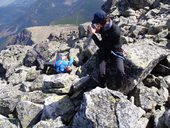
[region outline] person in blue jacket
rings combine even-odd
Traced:
[[[45,73],[46,73],[46,72],[49,66],[50,70],[51,68],[53,73],[58,73],[56,74],[61,73],[70,73],[72,71],[71,67],[74,61],[73,57],[72,59],[71,57],[69,61],[67,61],[62,59],[62,54],[60,53],[57,54],[57,59],[56,60],[44,63],[44,68],[42,72]]]

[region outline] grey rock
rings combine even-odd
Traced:
[[[56,96],[51,96],[45,99],[45,101],[43,111],[41,118],[42,120],[49,119],[53,119],[53,120],[59,117],[60,115],[64,121],[68,122],[70,121],[70,117],[74,116],[73,115],[74,110],[74,106],[68,96],[62,96],[54,95]]]
[[[25,101],[29,101],[37,104],[44,104],[45,102],[45,100],[47,97],[55,95],[56,94],[48,94],[44,93],[41,91],[32,91],[34,92],[29,92],[25,93],[21,96],[21,100]]]
[[[15,67],[19,67],[17,66],[22,65],[23,61],[23,59],[24,59],[27,52],[27,49],[28,51],[31,47],[29,46],[13,45],[9,46],[8,45],[7,49],[1,51],[0,56],[0,64],[2,69],[6,70],[6,72],[12,68]]]
[[[43,79],[44,75],[40,75],[34,80],[29,88],[30,91],[42,90],[44,83]]]
[[[145,111],[140,108],[137,107],[127,100],[125,96],[122,93],[114,91],[107,89],[108,88],[102,89],[97,87],[93,90],[85,93],[83,99],[80,109],[76,114],[74,117],[72,127],[78,128],[79,127],[88,128],[92,128],[96,127],[100,128],[105,127],[125,127],[124,124],[126,124],[126,126],[134,128],[135,124],[136,124],[143,114],[145,114]],[[131,113],[136,116],[131,117],[132,114]]]
[[[168,29],[170,28],[170,19],[169,19],[166,24]]]
[[[165,112],[165,123],[168,128],[170,128],[170,110],[169,110]]]
[[[36,104],[29,101],[20,101],[17,106],[16,108],[18,115],[18,117],[21,123],[22,127],[30,127],[36,124],[39,120],[41,113],[42,113],[43,105]]]
[[[126,53],[125,54],[126,60],[124,61],[125,65],[125,70],[128,77],[129,78],[124,79],[125,86],[124,87],[122,90],[127,93],[129,91],[127,90],[132,90],[136,85],[148,75],[159,62],[159,61],[163,59],[168,55],[170,54],[170,51],[167,49],[165,49],[156,45],[155,43],[152,43],[152,40],[148,40],[147,39],[143,40],[139,40],[139,42],[137,43],[127,45],[123,45],[123,48]],[[94,71],[96,71],[98,65],[96,60],[97,58],[97,53],[96,53],[82,66],[82,70],[81,75],[83,76],[86,74],[94,75]],[[106,78],[108,79],[107,86],[113,89],[116,89],[114,81],[114,68],[108,61],[108,72],[109,76]]]
[[[135,128],[146,128],[148,124],[149,120],[146,118],[140,118],[136,125],[135,124]]]
[[[170,88],[170,75],[165,77],[164,78],[164,79],[166,83],[168,86],[166,87]]]
[[[159,128],[163,128],[166,127],[165,124],[165,115],[164,114],[166,110],[165,109],[163,106],[160,106],[160,109],[155,110],[153,114],[154,116],[154,123],[155,127]]]
[[[66,73],[64,74],[59,74],[47,76],[48,75],[44,76],[43,81],[44,81],[43,90],[45,92],[51,92],[55,93],[64,94],[69,93],[71,86],[72,85],[76,82],[76,79],[79,78],[75,75],[70,75]]]
[[[138,9],[143,8],[147,6],[158,7],[159,5],[159,0],[144,0],[146,1],[140,0],[130,0],[128,1],[131,7]]]
[[[118,120],[119,124],[119,128],[135,128],[136,124],[137,124],[139,119],[145,114],[145,111],[139,107],[137,107],[133,104],[130,102],[126,100],[120,100],[117,105],[116,109],[116,113]],[[132,115],[134,116],[131,116]]]
[[[0,93],[0,113],[6,116],[8,116],[8,114],[12,113],[14,110],[16,106],[19,101],[20,97],[22,94],[22,92],[21,92],[16,88],[11,85],[3,84],[1,84]]]
[[[72,127],[76,128],[80,127],[85,128],[92,128],[96,127],[100,128],[105,127],[113,127],[118,128],[117,120],[115,112],[116,104],[116,102],[118,99],[111,95],[111,93],[105,89],[97,88],[93,90],[84,94],[82,103],[80,109],[76,114],[74,117]],[[101,105],[104,104],[106,105]]]
[[[67,128],[67,126],[65,126],[62,122],[61,117],[59,117],[53,120],[52,119],[48,120],[42,120],[39,122],[34,126],[32,127],[35,128]]]
[[[0,127],[3,128],[18,128],[18,126],[10,122],[10,120],[8,118],[1,115],[0,116]]]
[[[158,90],[157,88],[153,87],[150,88],[146,87],[141,83],[137,88],[138,88],[135,94],[135,103],[138,107],[139,106],[145,110],[150,110],[155,109],[153,108],[157,105],[164,104],[168,99],[168,91],[167,89],[163,87]]]

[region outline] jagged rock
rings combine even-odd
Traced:
[[[129,3],[131,7],[136,8],[136,9],[143,8],[147,6],[158,7],[159,5],[159,0],[144,0],[146,1],[140,0],[128,0]]]
[[[160,109],[155,110],[153,114],[154,116],[154,123],[155,127],[159,128],[163,128],[166,127],[165,124],[165,119],[164,112],[165,114],[165,109],[162,105],[160,108]]]
[[[153,75],[149,75],[146,77],[147,78],[143,80],[144,85],[148,87],[150,87],[154,86],[158,88],[160,88],[160,86],[161,80],[157,77]]]
[[[162,88],[158,89],[154,87],[149,88],[144,86],[142,82],[141,84],[137,86],[137,89],[135,93],[135,103],[138,107],[139,106],[145,110],[148,110],[146,111],[154,109],[156,106],[157,105],[165,104],[165,103],[168,99],[168,90],[164,87],[160,87]]]
[[[147,128],[147,127],[149,120],[146,118],[140,118],[136,125],[135,124],[135,128]]]
[[[128,77],[128,78],[125,79],[124,84],[125,84],[124,89],[121,89],[125,92],[129,92],[131,90],[150,73],[157,64],[168,55],[170,54],[170,51],[167,49],[165,49],[156,45],[150,40],[139,40],[141,42],[139,43],[131,44],[127,45],[123,45],[123,48],[126,53],[125,55],[127,59],[127,60],[124,61],[125,65],[125,71]],[[94,71],[94,70],[98,69],[97,66],[98,65],[96,60],[97,56],[97,54],[93,56],[87,61],[87,63],[82,66],[82,71],[81,75],[83,76],[86,74],[88,74],[93,75]],[[108,63],[108,68],[107,73],[108,71],[108,78],[107,76],[108,82],[108,87],[114,89],[116,88],[114,82],[114,68],[111,64],[109,65]],[[142,41],[144,42],[142,43],[141,41]]]
[[[51,55],[53,53],[50,53],[48,49],[49,49],[48,44],[49,43],[40,43],[42,44],[37,44],[32,48],[34,49],[29,50],[27,53],[25,58],[24,59],[24,65],[27,66],[37,66],[37,67],[41,66],[40,63],[41,65],[41,61],[47,61]]]
[[[60,96],[54,95],[56,96],[51,96],[45,99],[45,101],[43,111],[41,118],[42,120],[47,119],[53,119],[53,120],[59,117],[60,116],[63,118],[61,119],[67,122],[69,122],[73,115],[74,111],[74,106],[72,102],[71,101],[68,96]]]
[[[137,38],[140,36],[138,35],[142,35],[142,36],[146,34],[147,30],[147,28],[142,26],[136,25],[138,26],[131,26],[129,32],[132,34],[129,36]]]
[[[170,128],[170,110],[169,110],[165,112],[165,125],[169,128]]]
[[[25,93],[21,96],[21,100],[25,101],[29,101],[37,104],[44,104],[45,102],[45,100],[47,97],[55,95],[56,94],[46,94],[41,91],[32,91],[34,92],[29,92]]]
[[[51,33],[48,38],[50,42],[51,41],[59,41],[60,39],[60,37],[54,33]]]
[[[27,49],[28,51],[31,47],[30,46],[26,46],[16,45],[15,46],[11,45],[12,46],[8,46],[6,50],[2,50],[0,54],[0,66],[1,70],[5,70],[7,71],[11,69],[9,68],[14,68],[20,65],[22,65],[23,61],[24,58],[27,52]]]
[[[50,41],[52,42],[44,43],[36,44],[31,50],[27,52],[26,57],[24,59],[24,65],[27,66],[36,66],[38,68],[43,69],[43,66],[44,62],[48,62],[53,59],[56,55],[56,53],[60,52],[64,53],[62,52],[68,52],[68,51],[70,48],[66,42],[62,42]]]
[[[155,67],[154,72],[163,76],[165,76],[170,75],[170,68],[160,63],[161,64],[159,64]]]
[[[116,113],[118,120],[119,124],[119,128],[128,128],[126,127],[132,128],[136,127],[136,123],[138,123],[138,119],[139,121],[143,114],[144,116],[145,112],[145,111],[139,107],[137,107],[133,104],[127,100],[121,99],[117,104],[116,109]]]
[[[83,25],[79,25],[78,29],[79,31],[79,37],[80,39],[86,36],[87,36],[87,30],[86,32],[87,28],[86,30]]]
[[[16,124],[11,123],[9,119],[8,118],[1,115],[0,116],[0,127],[3,128],[18,128],[18,126],[14,125]]]
[[[39,120],[41,113],[42,113],[43,105],[36,104],[29,101],[20,101],[17,106],[16,108],[18,115],[18,117],[21,123],[22,127],[30,127],[37,123]]]
[[[102,6],[101,8],[107,13],[109,13],[112,9],[112,7],[114,7],[116,3],[116,0],[107,0]]]
[[[7,115],[13,112],[16,106],[19,101],[20,97],[22,94],[22,92],[21,92],[16,88],[11,85],[7,85],[6,83],[1,83],[0,86],[1,84],[0,93],[0,112],[2,115],[9,116]]]
[[[32,83],[30,87],[29,88],[30,91],[41,90],[42,90],[44,83],[43,79],[44,75],[39,75]]]
[[[170,88],[170,75],[165,77],[164,76],[164,81],[165,79],[167,86],[168,84],[168,88]]]
[[[67,128],[67,126],[65,126],[62,122],[61,117],[56,118],[55,120],[49,119],[51,120],[44,120],[46,121],[42,120],[39,122],[34,126],[32,127],[35,128]]]
[[[40,73],[35,70],[35,67],[27,68],[29,67],[22,66],[14,69],[14,73],[12,73],[8,78],[7,76],[7,81],[13,85],[15,85],[23,83],[25,81],[32,81],[36,79]]]
[[[99,127],[97,128],[104,127],[115,127],[115,128],[119,127],[123,128],[127,126],[131,128],[133,128],[138,121],[145,112],[140,108],[137,107],[127,100],[125,96],[121,93],[114,91],[108,90],[107,88],[103,89],[99,88],[97,88],[93,90],[85,93],[83,99],[80,109],[76,114],[74,117],[72,127],[76,128],[81,127],[85,128],[90,127],[88,128]],[[133,117],[132,114],[131,114],[133,111]],[[117,123],[118,121],[119,123],[119,124]],[[126,126],[123,125],[127,124],[126,125]],[[124,116],[121,115],[123,114]]]
[[[169,56],[168,55],[166,59],[167,61],[167,66],[170,67],[170,55]]]
[[[133,41],[133,38],[126,36],[122,36],[120,39],[123,45],[124,44],[133,43],[134,39]]]
[[[26,81],[30,81],[30,82],[35,80],[38,76],[40,74],[34,69],[36,68],[32,68],[32,69],[28,71],[26,77]]]
[[[20,33],[12,40],[11,44],[13,45],[18,44],[23,45],[21,44],[32,45],[34,43],[31,39],[32,35],[32,32],[27,29],[25,29]]]
[[[168,29],[170,29],[170,18],[166,23]]]
[[[15,85],[20,84],[24,81],[26,80],[26,76],[27,72],[25,70],[19,69],[14,72],[16,73],[14,73],[8,77],[8,82],[15,86]]]
[[[70,75],[66,73],[62,74],[61,74],[46,76],[44,76],[43,81],[44,81],[43,90],[45,92],[51,92],[59,94],[62,94],[69,93],[71,85],[72,85],[76,82],[78,77],[75,75]]]

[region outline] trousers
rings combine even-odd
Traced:
[[[113,60],[111,61],[111,65],[113,65],[115,69],[116,72],[115,77],[116,86],[119,87],[121,87],[123,83],[122,84],[123,80],[124,76],[125,76],[124,65],[124,60],[122,58],[115,56],[112,54],[111,55],[111,50],[104,50],[100,49],[98,50],[99,60],[99,81],[101,86],[105,86],[104,85],[106,81],[107,74],[106,73],[107,60],[109,59]],[[123,56],[123,53],[120,52],[119,54],[122,56]]]

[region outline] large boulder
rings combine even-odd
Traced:
[[[20,99],[20,97],[22,94],[22,92],[17,89],[19,88],[14,87],[11,85],[9,83],[9,86],[6,82],[0,81],[1,88],[0,89],[0,114],[7,116],[10,114],[14,112],[16,106]]]
[[[170,54],[170,50],[160,47],[150,40],[141,40],[140,42],[132,44],[127,45],[123,45],[123,48],[126,53],[125,54],[126,60],[124,61],[125,65],[125,71],[127,75],[127,78],[124,79],[124,85],[122,91],[126,93],[127,93],[131,90],[150,73],[153,69],[162,59],[166,58],[166,56]],[[98,65],[96,60],[97,58],[97,52],[95,55],[90,58],[87,62],[87,63],[82,66],[82,70],[81,75],[83,76],[87,74],[94,75],[96,74],[97,67]],[[116,89],[114,77],[115,73],[115,70],[111,63],[110,64],[108,60],[108,68],[107,72],[108,74],[107,81],[108,87],[112,89]]]
[[[56,119],[59,117],[61,117],[63,121],[67,122],[68,123],[72,117],[74,112],[74,105],[71,101],[68,96],[59,96],[55,95],[57,96],[51,96],[45,99],[45,101],[43,111],[41,118],[42,120],[51,119],[55,120]]]
[[[0,56],[0,69],[6,73],[9,74],[17,67],[18,67],[18,66],[23,64],[23,59],[24,59],[27,52],[31,47],[29,46],[13,45],[9,46],[8,45],[7,49],[1,51]]]
[[[21,123],[22,127],[31,127],[31,126],[36,124],[39,120],[42,112],[43,106],[43,105],[36,104],[29,101],[20,101],[17,106],[16,108],[18,115],[18,117]]]
[[[72,85],[79,80],[78,76],[74,75],[70,75],[70,74],[65,73],[63,74],[59,74],[47,76],[48,75],[44,76],[43,81],[44,81],[43,90],[44,92],[48,92],[49,94],[49,92],[59,94],[68,94],[70,90],[71,86]]]
[[[138,122],[145,113],[145,111],[140,108],[136,106],[126,99],[127,97],[122,94],[122,93],[114,91],[112,91],[106,88],[105,89],[97,88],[93,90],[84,94],[83,100],[80,109],[76,114],[74,117],[72,127],[76,128],[80,127],[85,128],[92,128],[96,127],[100,128],[105,127],[109,127],[107,126],[118,128],[124,128],[128,127],[130,128],[134,128]]]

